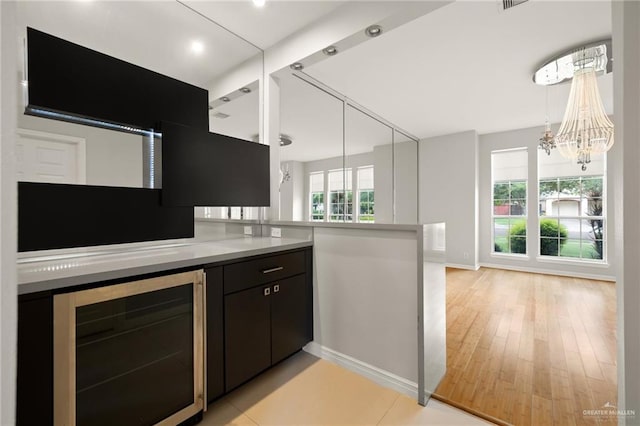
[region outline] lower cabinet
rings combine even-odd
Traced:
[[[206,333],[205,340],[206,350],[205,354],[206,372],[206,398],[207,402],[213,401],[223,395],[225,391],[224,382],[224,318],[223,311],[224,307],[223,282],[223,267],[210,267],[205,270],[206,291],[205,295],[206,313]]]
[[[226,391],[231,390],[262,371],[271,366],[271,324],[270,320],[271,310],[271,287],[261,286],[225,296],[225,329]]]
[[[271,300],[271,360],[272,364],[279,362],[302,348],[310,339],[307,328],[309,312],[306,305],[307,289],[305,285],[306,275],[298,275],[298,276],[283,280],[273,285],[273,290]]]
[[[257,375],[257,374],[301,349],[310,339],[307,328],[308,311],[306,305],[307,292],[305,275],[300,275],[275,282],[267,286],[260,286],[225,296],[225,331],[226,391],[229,391]]]
[[[206,316],[204,339],[206,402],[211,402],[299,350],[313,338],[312,293],[312,248],[304,248],[280,253],[209,265],[205,267],[206,280],[205,295]],[[64,288],[59,290],[19,296],[18,302],[17,416],[16,423],[20,425],[53,425],[54,419],[54,298],[76,289]],[[120,281],[90,285],[84,288],[101,287],[105,284],[112,285],[128,281],[124,279]],[[160,353],[147,345],[143,345],[154,356]],[[128,312],[125,316],[132,321],[140,319]],[[137,356],[144,351],[132,349],[132,353]],[[103,332],[94,327],[89,334]],[[120,351],[124,360],[131,358]],[[121,400],[117,397],[118,402],[127,403],[127,398]],[[154,275],[169,275],[171,271]],[[162,338],[151,341],[161,343]],[[87,371],[93,375],[93,368]],[[149,311],[155,314],[155,308]]]
[[[285,255],[281,255],[241,263],[225,269],[225,294],[224,298],[225,336],[225,391],[230,391],[271,366],[281,361],[299,350],[312,339],[312,320],[311,251],[301,251]],[[247,271],[256,270],[260,272],[255,281],[263,281],[278,278],[267,283],[252,284],[252,280],[240,281],[234,279],[234,272],[241,269],[244,275],[250,275]]]
[[[53,425],[53,298],[50,292],[18,296],[17,368],[16,421],[16,425],[22,426],[39,425]]]

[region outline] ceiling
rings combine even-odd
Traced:
[[[22,32],[27,25],[61,38],[189,83],[205,88],[211,80],[261,52],[259,50],[176,1],[18,1],[17,5],[18,27]],[[198,40],[204,48],[201,54],[195,54],[191,49],[192,42]]]
[[[499,11],[497,0],[457,1],[307,67],[304,72],[417,137],[423,138],[475,129],[480,134],[540,125],[544,122],[546,89],[532,83],[531,77],[536,67],[553,55],[583,42],[611,37],[611,0],[569,1],[530,0],[507,11]],[[18,1],[19,28],[28,25],[130,62],[202,87],[241,63],[261,53],[253,44],[265,50],[318,20],[330,18],[348,1],[288,1],[268,0],[263,8],[254,7],[250,0],[224,1],[183,0],[184,4],[176,1]],[[329,129],[341,116],[335,112],[336,101],[317,100],[318,92],[297,82],[288,83],[283,80],[281,120],[283,132],[294,138],[294,144],[283,151],[283,158],[304,160],[342,155],[342,130]],[[347,153],[363,152],[387,140],[387,130],[366,119],[350,120],[345,131],[351,142],[346,148]],[[223,126],[237,122],[245,135],[251,122],[251,135],[257,126],[257,108],[247,103],[254,95],[225,105],[232,117]],[[549,114],[552,122],[561,121],[568,96],[569,84],[548,88]],[[612,78],[610,74],[598,79],[606,111],[613,113]],[[202,41],[204,52],[197,56],[188,48],[194,40]],[[355,2],[358,7],[367,8],[367,1]],[[235,36],[223,28],[227,28],[250,42]]]
[[[220,23],[234,33],[262,49],[267,49],[292,34],[302,29],[343,5],[347,1],[322,0],[324,1],[310,0],[285,1],[279,0],[267,0],[264,7],[255,7],[249,0],[223,1],[181,0],[186,4],[216,22]]]
[[[423,138],[475,129],[481,134],[540,125],[544,123],[546,88],[532,84],[532,75],[537,66],[553,55],[584,42],[611,37],[611,1],[530,1],[506,11],[499,11],[495,1],[459,1],[441,8],[356,47],[305,69],[307,73],[416,136]],[[561,122],[567,100],[570,84],[549,87],[549,114],[552,122]],[[602,98],[608,113],[613,113],[612,78],[610,74],[598,78]]]
[[[506,11],[498,10],[498,1],[472,1],[457,1],[341,52],[336,56],[328,57],[305,68],[305,73],[418,138],[425,138],[472,130],[482,134],[543,125],[547,113],[552,122],[561,122],[571,85],[565,84],[546,88],[532,83],[532,75],[536,68],[553,55],[585,42],[611,37],[611,5],[609,0],[569,1],[532,0]],[[281,132],[293,137],[294,144],[281,150],[281,160],[307,161],[343,155],[341,102],[293,77],[288,69],[277,74],[281,77]],[[356,120],[347,115],[344,127],[346,141],[345,152],[351,154],[372,151],[374,146],[389,143],[388,129],[366,116]],[[598,78],[605,109],[613,113],[612,78],[610,74]],[[266,2],[285,13],[307,2]],[[261,26],[261,38],[273,30]],[[239,6],[225,11],[228,19]]]

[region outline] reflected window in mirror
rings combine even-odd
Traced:
[[[357,168],[335,169],[324,171],[317,171],[309,173],[309,190],[308,194],[309,206],[309,221],[324,222],[352,222],[375,223],[375,204],[374,165],[366,165]]]
[[[373,166],[367,166],[365,167],[358,167],[357,172],[358,198],[359,207],[358,210],[358,222],[364,222],[373,223],[375,220],[374,181],[374,170]]]
[[[351,169],[340,169],[336,170],[332,170],[328,172],[329,190],[329,210],[330,212],[329,221],[334,222],[349,222],[353,221],[353,199]]]
[[[316,173],[311,173],[309,178],[310,192],[310,202],[311,208],[310,221],[325,221],[325,199],[324,176],[324,172],[318,172]]]

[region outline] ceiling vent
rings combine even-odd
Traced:
[[[217,112],[212,115],[212,116],[219,119],[225,119],[229,117],[230,115],[221,112]]]
[[[527,0],[501,0],[500,2],[502,6],[502,10],[507,10],[514,7],[526,2]]]

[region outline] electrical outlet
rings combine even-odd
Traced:
[[[251,236],[252,234],[252,227],[250,226],[244,226],[244,235],[248,235]]]
[[[271,237],[280,238],[281,238],[281,228],[273,227],[271,229]]]

